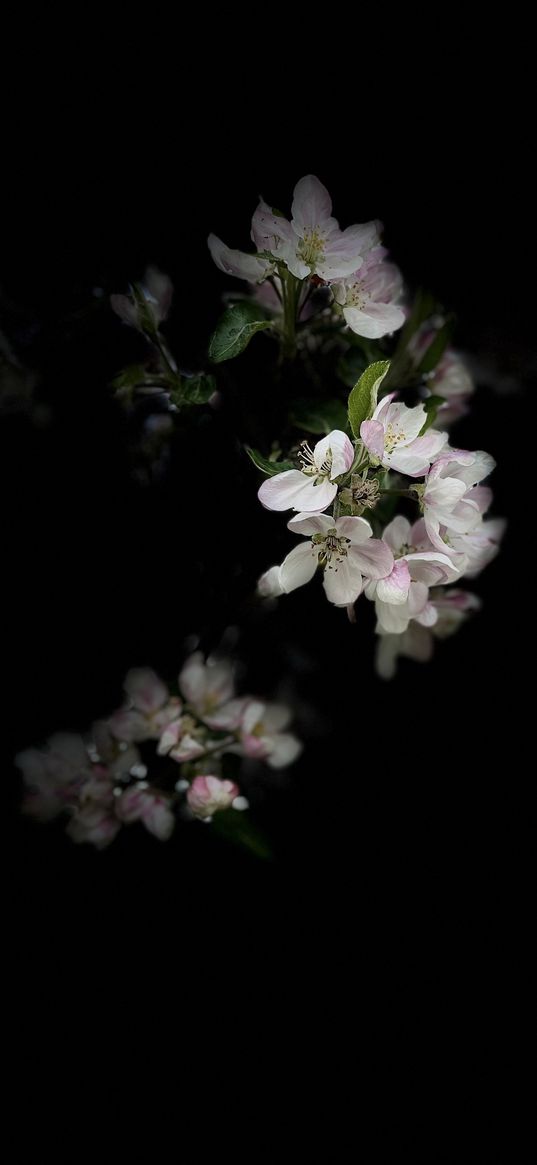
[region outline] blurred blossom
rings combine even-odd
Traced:
[[[195,778],[187,794],[187,803],[193,814],[197,817],[204,819],[210,818],[217,812],[230,808],[234,800],[239,794],[239,786],[228,780],[224,780],[212,775],[203,775]]]

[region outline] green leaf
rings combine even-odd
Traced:
[[[441,328],[436,331],[433,339],[426,350],[417,368],[417,373],[421,375],[433,371],[441,359],[452,335],[454,320],[454,316],[450,316]]]
[[[347,414],[344,404],[338,400],[319,401],[306,400],[295,403],[291,413],[291,421],[297,428],[313,434],[327,434],[336,428],[345,431],[347,424]]]
[[[268,476],[272,476],[279,473],[296,468],[295,464],[290,461],[278,461],[270,460],[266,458],[256,450],[245,445],[245,450],[255,466]]]
[[[181,395],[178,404],[181,400],[189,404],[202,404],[207,402],[216,390],[216,382],[214,376],[202,374],[197,375],[189,378],[183,378]]]
[[[348,413],[350,425],[355,437],[360,437],[360,426],[362,422],[370,417],[376,408],[378,392],[381,383],[387,374],[390,367],[390,360],[376,361],[367,368],[353,388],[348,399]]]
[[[423,402],[427,417],[418,436],[424,435],[428,429],[432,427],[436,419],[437,414],[440,407],[445,401],[444,397],[437,395],[432,395]]]
[[[271,859],[273,855],[267,840],[254,826],[245,812],[231,809],[215,813],[211,823],[211,829],[225,839],[246,849],[256,857],[265,860]]]
[[[272,326],[272,321],[267,319],[258,305],[248,301],[235,304],[226,310],[218,323],[210,341],[209,350],[209,357],[213,363],[219,363],[236,357],[246,348],[252,337],[256,332]]]

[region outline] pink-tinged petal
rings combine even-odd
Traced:
[[[296,242],[294,233],[288,220],[282,216],[274,215],[271,208],[262,198],[252,218],[251,236],[256,246],[259,251],[267,251],[276,256],[283,256],[291,248],[295,248]]]
[[[165,704],[169,697],[168,689],[154,671],[148,668],[136,668],[129,671],[125,680],[124,687],[135,708],[146,715],[150,715]]]
[[[269,767],[276,769],[286,767],[295,761],[302,751],[303,747],[300,741],[293,735],[289,733],[278,733],[272,739],[272,748],[268,756],[267,761]]]
[[[280,576],[282,585],[285,593],[289,593],[300,586],[306,584],[314,576],[318,563],[318,558],[310,543],[306,543],[295,547],[287,556],[282,564]]]
[[[337,250],[327,245],[324,256],[317,261],[314,271],[326,282],[349,278],[360,264],[361,260],[359,255],[353,248],[349,248],[348,252],[342,248]]]
[[[423,611],[428,601],[428,588],[425,584],[417,581],[411,583],[409,594],[408,607],[410,616],[415,617]]]
[[[373,579],[366,579],[364,582],[364,586],[363,591],[366,596],[369,600],[375,600],[376,596],[377,582],[379,580]]]
[[[406,557],[412,579],[424,583],[428,586],[443,585],[455,581],[461,572],[458,567],[448,556],[448,549],[445,545],[443,553],[433,550],[411,554]]]
[[[336,525],[332,516],[323,513],[317,514],[299,513],[290,519],[287,525],[290,530],[295,533],[310,537],[317,533],[325,534]]]
[[[187,732],[181,739],[177,746],[172,749],[169,754],[170,758],[179,763],[193,760],[205,753],[205,746]]]
[[[258,492],[259,499],[266,509],[281,511],[292,508],[298,510],[310,511],[323,510],[331,503],[337,492],[337,485],[331,483],[327,478],[323,478],[317,486],[314,479],[298,470],[290,470],[269,478],[263,483]]]
[[[284,593],[281,585],[280,576],[280,566],[278,565],[269,568],[259,579],[257,585],[257,593],[263,598],[274,598]]]
[[[411,529],[409,520],[402,515],[398,515],[387,525],[383,532],[382,539],[390,548],[394,554],[400,552],[403,546],[407,546],[411,544],[410,531]]]
[[[360,427],[360,435],[363,442],[369,453],[380,460],[384,457],[384,426],[380,421],[374,420],[365,420]]]
[[[387,425],[391,424],[396,431],[400,431],[404,436],[399,447],[406,447],[417,440],[426,420],[426,413],[423,403],[410,408],[400,401],[393,401],[383,416],[383,422]]]
[[[193,781],[187,793],[187,802],[194,815],[203,818],[212,816],[216,811],[223,810],[230,807],[234,799],[239,793],[239,787],[229,780],[221,780],[214,776],[198,776]]]
[[[340,244],[347,250],[353,250],[362,255],[367,255],[367,260],[369,261],[371,249],[379,242],[378,229],[379,223],[372,221],[364,224],[355,224],[348,227],[340,233]],[[385,254],[385,249],[377,246],[376,251],[381,251]],[[382,258],[379,254],[377,258]]]
[[[397,394],[395,391],[384,396],[377,405],[373,414],[372,421],[380,421],[384,427],[387,422],[387,416],[389,407]]]
[[[418,477],[427,474],[431,463],[438,455],[448,439],[447,434],[432,429],[422,437],[418,437],[406,446],[396,447],[390,457],[390,467],[410,476]]]
[[[403,326],[405,319],[405,314],[402,308],[395,305],[370,302],[361,310],[354,306],[343,307],[343,315],[350,329],[356,334],[366,338],[377,339],[394,332]]]
[[[483,451],[476,451],[473,455],[472,463],[455,470],[452,470],[453,476],[466,483],[468,487],[475,486],[492,472],[496,465],[494,458],[489,454]]]
[[[339,536],[349,538],[352,545],[360,545],[372,537],[372,528],[369,522],[363,518],[357,517],[346,516],[336,520],[335,526]]]
[[[332,456],[332,465],[330,475],[332,480],[349,470],[354,460],[354,448],[349,438],[343,431],[334,430],[316,444],[313,452],[315,463],[320,469],[330,451]]]
[[[266,278],[270,268],[268,263],[244,252],[231,249],[212,233],[208,238],[208,246],[213,260],[219,269],[225,273],[252,283],[256,283]]]
[[[465,496],[465,500],[472,502],[476,505],[480,513],[485,513],[489,508],[493,499],[493,494],[491,488],[484,486],[476,486],[468,491]]]
[[[330,218],[332,209],[332,202],[328,191],[316,176],[308,175],[299,180],[294,189],[292,207],[292,220],[299,227],[311,228],[320,225]]]
[[[160,739],[157,749],[157,755],[166,755],[172,748],[176,747],[183,734],[183,719],[180,718],[167,725]]]
[[[148,793],[141,817],[145,828],[160,841],[165,841],[169,839],[175,827],[175,818],[167,800],[162,797]]]
[[[328,599],[337,606],[345,607],[355,602],[362,590],[362,576],[357,557],[358,551],[355,547],[349,546],[347,556],[343,560],[328,566],[324,569],[323,585]]]
[[[378,580],[376,592],[378,600],[384,603],[389,603],[400,604],[406,602],[408,595],[411,581],[408,566],[404,559],[396,561],[390,574]]]
[[[362,574],[369,578],[383,579],[390,574],[394,565],[393,555],[389,547],[381,540],[372,538],[358,547],[351,547],[352,554]]]
[[[441,477],[431,478],[432,470],[431,470],[426,483],[426,487],[424,496],[425,506],[432,506],[443,512],[449,512],[454,508],[464,495],[466,491],[465,483],[451,477],[445,478]]]

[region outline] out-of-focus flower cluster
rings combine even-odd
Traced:
[[[287,730],[292,714],[287,706],[235,694],[233,666],[226,660],[204,659],[199,651],[189,657],[179,676],[177,694],[173,694],[155,672],[144,667],[130,670],[125,681],[126,703],[107,719],[95,722],[87,737],[64,732],[53,735],[43,749],[30,748],[17,755],[16,763],[22,772],[25,788],[24,811],[41,822],[50,821],[62,814],[68,818],[67,832],[74,842],[88,842],[101,849],[109,845],[124,826],[139,822],[160,841],[170,838],[178,815],[210,822],[215,814],[229,809],[246,810],[249,803],[239,787],[241,757],[264,762],[273,769],[283,768],[297,759],[302,747],[297,737]],[[225,756],[236,757],[237,779],[226,779],[222,767]]]

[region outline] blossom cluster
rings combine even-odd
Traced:
[[[236,782],[222,776],[223,757],[234,754],[240,767],[242,757],[264,762],[273,769],[284,768],[298,757],[302,744],[287,730],[291,717],[289,707],[235,694],[233,667],[227,660],[205,660],[197,651],[185,662],[180,674],[176,696],[152,669],[136,668],[128,672],[125,682],[126,702],[107,719],[95,722],[87,737],[69,733],[55,733],[43,749],[26,749],[15,758],[26,787],[24,811],[43,823],[62,815],[68,817],[67,833],[74,842],[88,842],[100,849],[110,844],[123,827],[138,821],[159,840],[168,840],[174,829],[177,815],[210,822],[215,814],[231,809],[246,810],[249,804]]]
[[[256,285],[271,282],[274,294],[263,302],[275,305],[280,302],[285,312],[293,295],[292,279],[298,282],[298,314],[303,312],[310,287],[321,284],[330,290],[334,307],[343,317],[349,328],[358,335],[370,338],[380,338],[399,329],[404,322],[405,314],[400,302],[402,283],[400,272],[393,264],[386,262],[386,251],[380,240],[381,225],[378,221],[354,225],[342,230],[333,215],[330,194],[316,176],[306,175],[295,185],[290,220],[261,199],[252,219],[251,238],[257,250],[252,254],[229,248],[214,233],[209,236],[208,243],[212,259],[222,271]]]
[[[288,521],[288,529],[306,539],[291,550],[281,565],[272,567],[259,579],[259,592],[267,598],[290,592],[308,582],[320,569],[327,598],[337,606],[347,608],[354,622],[354,605],[362,593],[375,604],[378,634],[384,637],[402,636],[414,624],[434,629],[446,608],[439,589],[466,576],[474,578],[496,555],[504,527],[502,519],[485,519],[493,494],[481,483],[495,466],[492,457],[483,451],[473,452],[450,447],[447,433],[432,427],[423,432],[427,419],[424,404],[408,407],[389,392],[375,407],[370,418],[361,422],[359,439],[353,444],[345,432],[334,430],[312,448],[305,444],[299,453],[300,467],[268,477],[259,490],[259,499],[267,509],[299,511]],[[400,513],[374,535],[371,522],[358,514],[367,509],[373,517],[376,505],[393,492],[387,483],[395,479],[401,484],[409,477],[409,489],[394,492],[406,493],[418,503],[422,514],[414,523]],[[475,600],[459,591],[447,594],[447,609],[462,613],[475,606]],[[378,665],[381,675],[392,675],[385,644]],[[421,658],[419,646],[413,651],[409,638],[401,643],[401,653]]]

